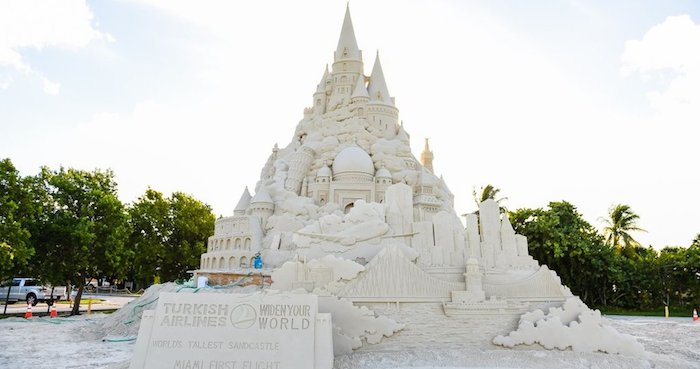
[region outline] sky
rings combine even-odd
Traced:
[[[700,229],[700,172],[700,2],[676,0],[664,1],[478,1],[354,0],[349,4],[359,47],[363,50],[366,75],[378,49],[390,93],[394,97],[417,158],[427,137],[430,141],[436,174],[441,174],[456,197],[455,206],[459,214],[476,210],[471,191],[489,183],[499,187],[509,209],[546,207],[550,201],[569,201],[598,229],[612,204],[626,203],[640,216],[639,225],[647,231],[633,234],[644,246],[689,245]],[[132,202],[150,187],[165,193],[183,191],[211,205],[216,215],[231,215],[244,187],[253,189],[275,142],[286,147],[335,49],[346,6],[346,1],[134,1],[24,1],[0,0],[0,158],[10,158],[23,175],[35,175],[42,166],[114,170],[123,202]]]

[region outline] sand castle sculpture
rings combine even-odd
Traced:
[[[562,302],[571,295],[555,274],[529,257],[526,237],[515,234],[507,216],[502,215],[496,202],[489,200],[482,203],[478,214],[466,214],[466,228],[454,209],[454,197],[444,180],[433,172],[433,154],[426,139],[420,162],[412,154],[408,134],[399,118],[399,110],[389,92],[378,52],[369,75],[365,75],[363,53],[358,47],[348,8],[330,70],[326,67],[313,95],[312,106],[304,109],[304,117],[298,124],[292,141],[284,148],[274,147],[262,171],[253,196],[245,188],[232,216],[218,219],[206,253],[202,255],[199,273],[240,270],[252,267],[251,260],[259,252],[267,267],[277,267],[292,259],[317,259],[330,254],[365,266],[366,271],[338,292],[338,296],[355,301],[444,301],[453,314],[470,304],[482,304],[480,308],[488,308],[486,301],[496,298],[522,302]],[[306,284],[310,288],[322,286],[334,278],[327,273],[315,272]],[[503,308],[504,304],[492,303],[493,307]]]
[[[529,256],[526,237],[516,234],[508,218],[493,199],[482,202],[477,214],[466,214],[463,224],[454,208],[454,198],[444,179],[433,171],[433,155],[427,139],[419,161],[412,153],[408,134],[401,120],[395,99],[390,95],[378,52],[369,75],[365,75],[363,55],[357,44],[350,15],[347,8],[331,69],[326,67],[290,143],[281,149],[275,144],[255,187],[255,195],[244,189],[232,216],[218,219],[196,275],[245,275],[252,272],[252,258],[260,254],[266,267],[254,273],[271,275],[275,289],[288,290],[302,288],[320,295],[331,296],[372,308],[382,305],[440,304],[444,317],[482,317],[492,315],[507,315],[514,329],[519,315],[537,309],[565,307],[565,301],[575,298],[556,274]],[[498,338],[496,344],[517,345],[516,338]],[[600,313],[592,325],[600,325]]]

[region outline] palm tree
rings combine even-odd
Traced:
[[[606,238],[606,242],[609,246],[614,247],[619,252],[624,248],[641,245],[629,233],[635,231],[647,232],[636,224],[640,217],[631,209],[629,205],[621,204],[615,204],[609,210],[608,219],[602,219],[607,225],[603,230]]]
[[[496,197],[501,190],[497,188],[490,184],[486,184],[488,185],[481,187],[480,195],[474,187],[472,193],[475,202],[478,208],[482,202],[488,199],[492,199],[496,201],[500,205],[502,201],[507,200],[507,197],[504,197],[496,199]]]
[[[502,205],[503,201],[507,200],[507,197],[497,198],[498,194],[501,190],[497,188],[490,184],[488,184],[485,186],[480,188],[480,193],[478,193],[476,187],[473,188],[472,194],[477,207],[477,210],[473,213],[479,215],[479,208],[482,202],[488,199],[493,199],[499,206],[500,213],[506,213],[507,211],[506,207]]]

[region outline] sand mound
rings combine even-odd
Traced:
[[[83,328],[83,334],[94,339],[106,339],[113,340],[134,338],[138,333],[139,328],[143,311],[156,309],[159,293],[164,292],[187,293],[252,293],[260,290],[260,286],[248,286],[244,287],[234,286],[226,286],[197,288],[190,282],[183,284],[178,284],[172,283],[157,284],[150,287],[146,290],[142,296],[130,302],[112,314],[99,321],[96,325]]]

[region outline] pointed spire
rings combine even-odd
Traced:
[[[317,86],[317,90],[316,91],[317,93],[326,91],[325,90],[326,82],[328,78],[329,74],[328,64],[326,64],[324,73],[321,80]]]
[[[248,190],[247,186],[246,186],[239,200],[239,201],[234,210],[234,215],[244,215],[246,210],[249,206],[250,205],[251,195]]]
[[[250,202],[251,204],[268,203],[273,203],[273,201],[268,192],[264,186],[261,186],[260,188]]]
[[[403,121],[401,121],[401,124],[398,130],[397,135],[398,139],[402,142],[410,142],[410,136],[406,131],[404,127]]]
[[[360,76],[360,77],[356,83],[356,84],[355,88],[351,97],[351,99],[359,98],[360,97],[369,98],[369,94],[366,87],[365,88],[364,76]]]
[[[379,56],[379,51],[377,51],[375,62],[370,76],[370,80],[368,88],[369,95],[371,101],[378,101],[388,105],[393,106],[393,103],[388,91],[388,90],[383,73]]]
[[[510,234],[515,234],[514,228],[513,228],[511,223],[510,222],[508,214],[507,213],[503,214],[501,225],[501,232],[504,232]]]
[[[349,3],[348,3],[342,27],[341,32],[336,51],[334,55],[334,62],[343,59],[353,59],[360,60],[361,58],[360,51],[358,47],[350,14]]]
[[[433,167],[433,162],[434,156],[432,152],[429,147],[429,139],[425,137],[425,144],[423,152],[421,153],[420,160],[422,165],[431,172],[434,172]]]

